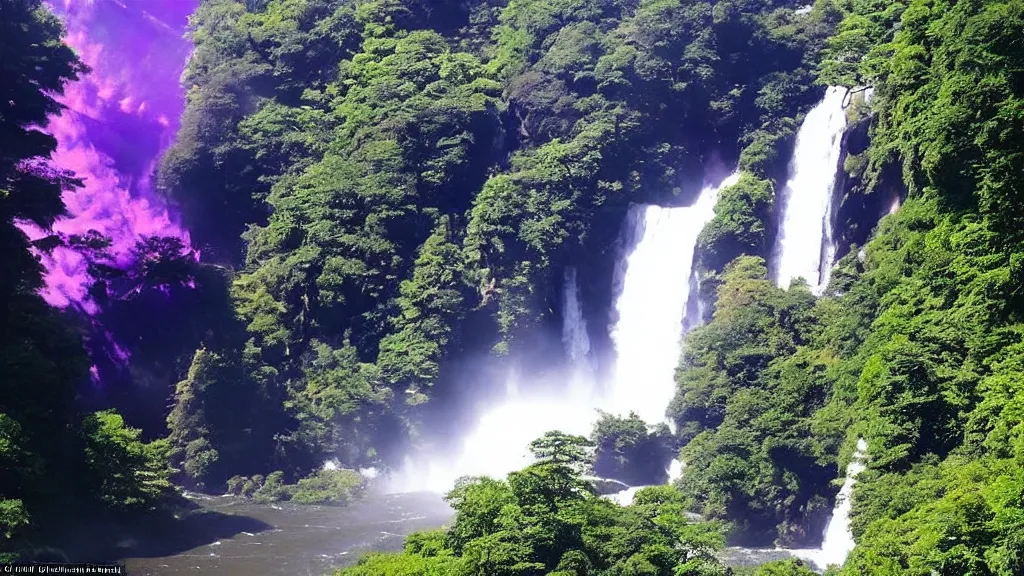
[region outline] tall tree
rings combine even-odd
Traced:
[[[64,212],[61,193],[81,184],[70,175],[47,163],[57,144],[55,139],[43,131],[51,116],[63,110],[57,99],[66,84],[88,70],[62,41],[63,26],[39,1],[4,0],[0,5],[0,139],[0,250],[5,255],[0,261],[0,405],[0,469],[0,550],[5,550],[28,522],[47,515],[42,507],[49,498],[68,498],[57,487],[76,457],[74,427],[76,423],[75,386],[88,377],[88,366],[79,340],[37,293],[43,286],[42,267],[19,223],[27,221],[45,230]]]
[[[0,357],[0,517],[0,557],[6,558],[27,544],[58,529],[67,529],[68,518],[99,517],[107,513],[148,508],[169,489],[163,444],[142,444],[139,431],[126,427],[121,417],[109,412],[83,416],[76,402],[78,387],[89,384],[89,366],[72,313],[60,313],[45,302],[38,292],[44,287],[43,270],[37,253],[59,246],[63,239],[51,236],[30,242],[22,228],[28,222],[44,232],[65,212],[61,194],[80,185],[74,176],[49,163],[58,142],[44,131],[51,117],[64,109],[57,100],[67,83],[89,71],[62,40],[64,30],[59,20],[38,0],[1,0],[0,5],[0,242]]]

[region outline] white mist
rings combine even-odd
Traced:
[[[698,234],[713,216],[719,189],[736,182],[739,174],[733,174],[720,183],[706,185],[692,206],[668,208],[642,205],[630,206],[623,231],[623,250],[614,285],[619,290],[615,308],[617,320],[612,330],[617,360],[613,375],[603,387],[596,381],[591,365],[590,342],[580,300],[576,269],[570,268],[564,272],[562,341],[571,364],[569,381],[553,381],[530,387],[530,393],[520,391],[515,374],[509,376],[504,397],[495,399],[477,421],[475,427],[457,442],[451,455],[408,460],[404,469],[391,480],[391,491],[423,491],[445,492],[462,476],[489,476],[499,478],[532,462],[527,444],[551,429],[589,437],[600,410],[621,415],[634,411],[649,423],[661,423],[675,391],[674,375],[679,359],[684,317],[693,275],[694,251]],[[637,488],[630,488],[614,498],[628,504]],[[670,476],[677,477],[682,468],[681,463],[670,465]]]
[[[588,437],[598,414],[599,403],[590,360],[591,345],[580,300],[576,269],[569,266],[565,271],[563,279],[562,314],[563,319],[562,342],[570,363],[569,382],[554,380],[533,387],[529,394],[522,393],[515,370],[507,375],[503,397],[495,398],[477,420],[475,427],[460,438],[452,453],[447,455],[425,454],[407,458],[404,468],[390,481],[390,490],[396,492],[428,491],[442,493],[451,489],[460,476],[485,476],[500,478],[531,463],[533,459],[528,449],[529,443],[553,429]]]
[[[808,113],[799,129],[789,171],[790,175],[779,197],[781,218],[774,253],[774,274],[776,283],[786,289],[795,278],[803,277],[815,293],[820,293],[826,283],[834,252],[830,219],[830,210],[839,168],[842,139],[846,126],[846,116],[843,105],[846,88],[829,87],[823,100]]]

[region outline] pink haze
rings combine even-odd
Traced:
[[[93,71],[68,87],[61,101],[69,108],[51,120],[47,130],[59,140],[53,159],[55,166],[73,171],[84,180],[84,188],[63,194],[68,214],[54,225],[53,232],[65,237],[95,230],[112,240],[106,262],[122,269],[132,264],[133,249],[140,240],[153,236],[177,237],[188,247],[189,238],[165,200],[154,192],[152,177],[160,157],[173,140],[185,99],[179,81],[191,48],[184,35],[188,15],[194,10],[197,0],[59,0],[50,6],[65,21],[68,32],[66,41]],[[51,305],[61,307],[75,306],[91,314],[97,311],[87,292],[91,283],[86,256],[70,247],[60,247],[42,256],[46,272],[46,286],[42,295]],[[34,240],[47,233],[26,225],[23,230]]]

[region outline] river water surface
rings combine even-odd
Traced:
[[[139,535],[139,539],[125,539],[119,545],[123,551],[120,556],[130,576],[173,576],[207,574],[222,576],[326,576],[334,569],[352,565],[370,551],[401,551],[406,536],[413,532],[440,527],[449,523],[454,513],[437,493],[372,494],[346,507],[306,506],[285,503],[262,505],[229,496],[188,495],[189,499],[202,507],[180,529],[189,533],[161,534]],[[750,549],[729,547],[719,554],[720,559],[730,566],[755,566],[767,561],[793,557],[791,551],[776,549]]]
[[[149,555],[137,552],[144,544],[129,539],[121,543],[125,556],[123,561],[130,576],[170,576],[201,574],[224,576],[323,576],[335,568],[353,564],[368,551],[401,551],[405,536],[412,532],[442,526],[452,518],[452,511],[439,495],[431,493],[371,495],[346,507],[306,506],[288,504],[258,505],[231,497],[189,496],[206,511],[221,517],[238,517],[238,530],[188,550],[171,555]]]

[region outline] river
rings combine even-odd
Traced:
[[[120,545],[124,551],[121,558],[130,576],[173,576],[207,574],[222,576],[325,576],[334,569],[352,565],[368,551],[401,551],[405,536],[413,532],[440,527],[451,520],[453,512],[437,493],[405,493],[385,495],[374,494],[346,507],[308,506],[286,504],[260,505],[229,496],[189,495],[189,499],[201,506],[172,534],[151,535],[151,539],[125,539]],[[754,566],[767,561],[792,557],[789,551],[774,549],[752,549],[729,547],[718,555],[727,564],[733,566]]]
[[[416,531],[438,527],[451,520],[452,511],[439,495],[430,492],[386,495],[371,495],[346,507],[306,506],[287,504],[259,505],[232,497],[190,495],[190,499],[201,505],[203,521],[195,523],[198,533],[180,535],[183,541],[196,543],[194,547],[178,551],[168,547],[172,542],[154,543],[129,539],[119,544],[125,552],[122,560],[130,576],[172,576],[202,574],[216,574],[220,576],[323,576],[335,568],[353,564],[367,551],[401,551],[405,535]]]

